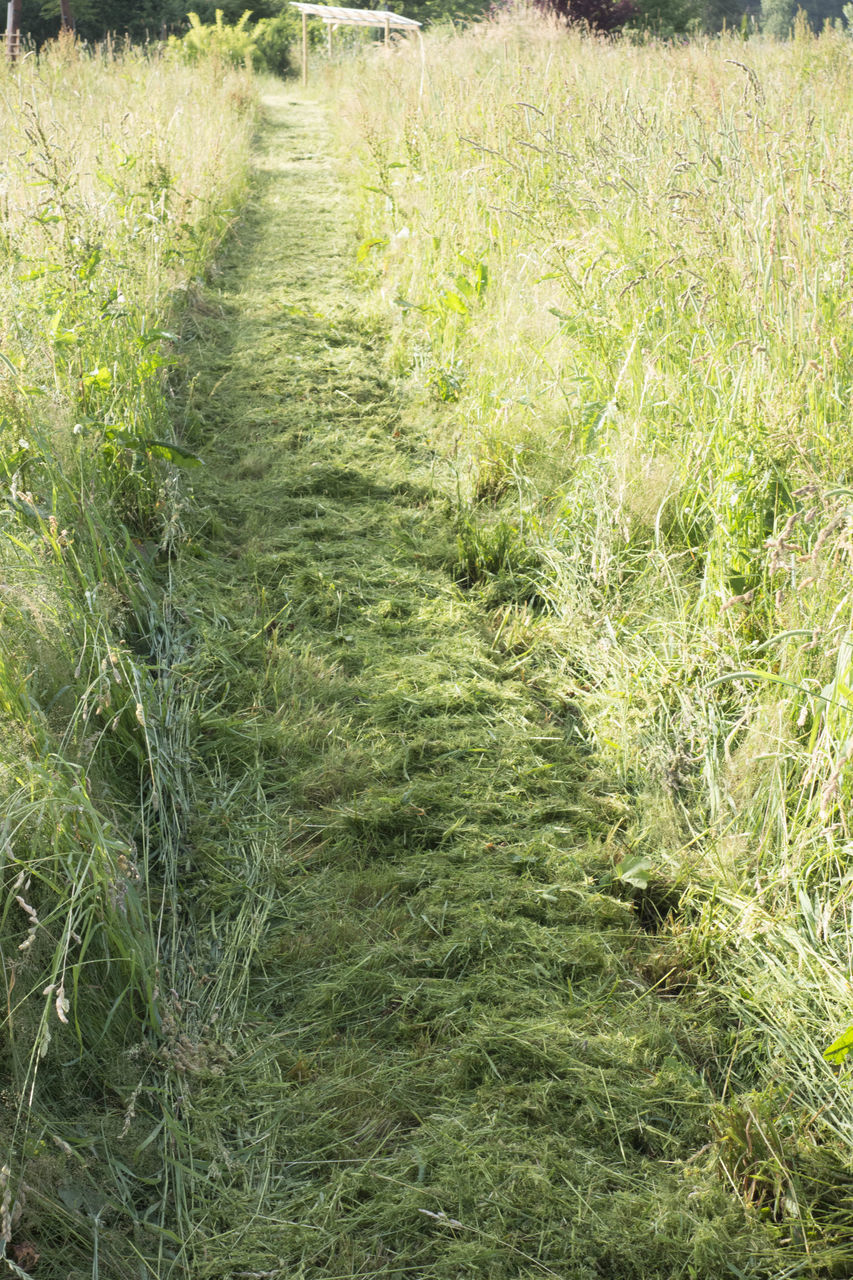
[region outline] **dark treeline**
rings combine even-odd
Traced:
[[[130,38],[134,43],[156,40],[169,33],[179,34],[187,28],[187,14],[191,9],[205,22],[213,22],[216,10],[221,9],[227,22],[237,22],[246,8],[250,8],[253,20],[271,17],[290,9],[285,0],[257,0],[250,4],[232,0],[114,0],[71,0],[75,29],[79,37],[90,42],[99,42],[109,36]],[[60,0],[23,0],[22,31],[35,42],[40,43],[56,36],[60,27]]]
[[[542,7],[558,14],[570,23],[580,23],[606,31],[626,26],[635,30],[647,30],[664,37],[716,32],[724,28],[741,28],[746,35],[760,29],[769,34],[783,38],[791,33],[798,9],[802,9],[813,29],[819,31],[827,21],[843,21],[844,0],[765,0],[538,0]],[[253,21],[279,16],[280,40],[286,42],[297,35],[293,12],[286,0],[256,0],[248,5],[242,0],[136,0],[71,0],[76,32],[84,40],[97,43],[109,36],[140,42],[153,41],[185,31],[190,8],[205,22],[214,22],[216,10],[221,8],[226,22],[236,23],[248,7]],[[495,0],[399,0],[388,7],[425,22],[474,20],[495,8]],[[56,36],[60,27],[60,0],[23,0],[22,33],[37,45]],[[287,63],[283,53],[281,70]]]

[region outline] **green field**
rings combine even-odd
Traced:
[[[172,56],[89,55],[68,44],[0,71],[0,113],[11,159],[0,179],[0,850],[0,958],[5,986],[0,1231],[17,1276],[475,1280],[845,1277],[853,1273],[853,1106],[844,1052],[823,1053],[850,1025],[853,630],[851,626],[851,240],[853,41],[837,30],[781,42],[720,36],[677,45],[582,37],[518,10],[468,29],[320,63],[307,90]]]

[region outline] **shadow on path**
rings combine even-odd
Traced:
[[[596,888],[611,811],[596,791],[574,713],[523,659],[495,653],[488,616],[451,581],[455,526],[417,420],[382,370],[383,335],[361,316],[349,273],[355,231],[333,168],[323,108],[283,93],[270,103],[253,209],[221,261],[221,277],[196,314],[189,427],[208,464],[198,494],[213,512],[196,560],[183,570],[185,606],[205,616],[207,685],[196,745],[198,771],[211,780],[208,805],[194,817],[186,889],[210,966],[232,965],[237,996],[206,1015],[223,1054],[192,1091],[195,1236],[188,1243],[194,1276],[493,1278],[548,1275],[566,1280],[720,1276],[726,1269],[706,1224],[728,1214],[741,1231],[740,1214],[709,1173],[683,1163],[706,1143],[711,1094],[696,1063],[723,1052],[702,1010],[659,1000],[640,975],[654,953],[628,906]]]

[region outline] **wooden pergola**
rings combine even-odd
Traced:
[[[307,80],[307,65],[308,45],[307,20],[309,16],[319,17],[327,27],[330,53],[332,49],[332,33],[337,28],[343,26],[379,28],[384,30],[386,47],[389,43],[391,30],[419,29],[422,24],[416,20],[385,10],[370,10],[332,6],[323,4],[305,3],[300,0],[290,0],[291,5],[302,13],[302,75],[303,85]]]

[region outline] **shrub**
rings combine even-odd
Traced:
[[[176,50],[183,61],[190,65],[195,65],[204,59],[213,58],[236,68],[255,65],[255,34],[249,26],[250,10],[245,10],[237,23],[232,26],[224,22],[222,9],[216,9],[214,24],[205,24],[194,11],[189,13],[190,30],[182,37],[170,37],[169,47]]]
[[[594,31],[607,32],[623,26],[638,14],[637,6],[630,0],[537,0],[538,7],[571,25],[584,26]]]
[[[286,76],[296,73],[291,54],[291,50],[297,38],[297,20],[293,11],[289,10],[258,22],[254,30],[255,69],[281,76]]]
[[[186,63],[193,66],[205,59],[213,59],[236,68],[249,67],[257,71],[284,76],[294,72],[289,50],[296,37],[296,20],[290,11],[283,11],[272,17],[262,19],[252,27],[249,22],[251,10],[245,10],[237,22],[232,25],[225,21],[222,9],[216,9],[214,23],[204,23],[196,12],[189,12],[190,28],[183,37],[170,37],[169,46]]]

